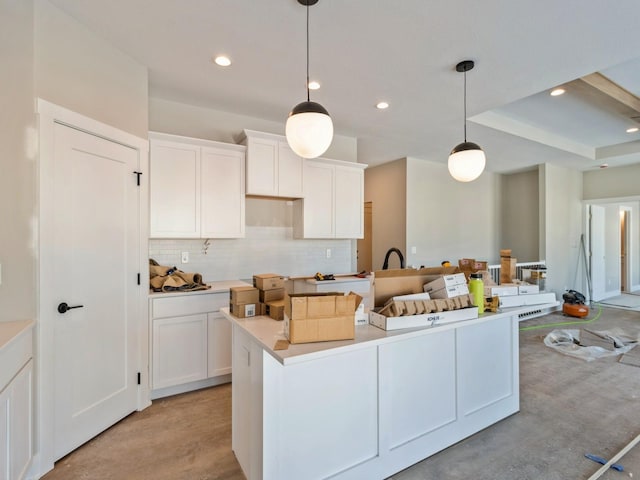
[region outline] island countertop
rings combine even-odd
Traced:
[[[219,311],[230,321],[244,330],[252,337],[273,357],[284,366],[336,354],[400,340],[427,335],[466,325],[479,324],[536,310],[543,310],[555,308],[560,304],[556,301],[548,304],[503,308],[501,312],[495,313],[484,313],[477,318],[433,325],[432,326],[386,331],[369,324],[355,327],[355,338],[351,340],[290,344],[287,350],[273,350],[277,340],[286,340],[283,329],[284,322],[274,320],[266,316],[260,316],[245,318],[238,318],[230,314],[228,306]]]

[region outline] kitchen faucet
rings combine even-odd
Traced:
[[[395,248],[390,248],[387,252],[385,256],[382,268],[382,270],[387,270],[388,268],[389,258],[391,254],[391,253],[395,252],[398,256],[400,261],[400,268],[404,269],[405,267],[405,262],[404,257],[402,253],[399,249],[394,247]]]

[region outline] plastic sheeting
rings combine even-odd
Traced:
[[[591,330],[561,329],[554,330],[547,335],[544,340],[545,345],[563,354],[579,358],[588,362],[600,358],[619,355],[627,352],[634,348],[640,339],[640,333],[629,333],[619,328],[599,331]]]

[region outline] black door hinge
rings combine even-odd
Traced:
[[[141,274],[139,273],[137,273],[137,284],[140,285],[141,285]]]
[[[141,374],[139,371],[137,374],[137,384],[140,385],[141,385]]]
[[[137,186],[140,186],[140,178],[142,174],[142,172],[136,171],[132,172],[137,176]]]

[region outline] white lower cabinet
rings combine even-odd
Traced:
[[[33,413],[33,371],[32,348],[32,335],[30,331],[16,339],[5,348],[0,348],[0,414],[0,479],[19,480],[25,478],[33,457]]]
[[[310,350],[307,358],[296,361],[295,354],[281,362],[256,339],[255,333],[264,336],[264,331],[257,330],[252,334],[233,321],[233,369],[232,448],[248,480],[282,480],[306,478],[328,478],[345,480],[384,479],[450,446],[519,410],[518,315],[506,315],[404,333],[383,339],[383,343],[356,342],[357,348],[341,347],[334,352]],[[362,326],[362,335],[367,338],[380,338],[374,326]]]
[[[228,305],[229,292],[213,292],[215,293],[177,294],[169,294],[165,297],[154,297],[150,299],[150,316],[152,336],[151,357],[152,398],[157,398],[230,381],[231,365],[231,326],[228,320],[219,313],[219,309]]]

